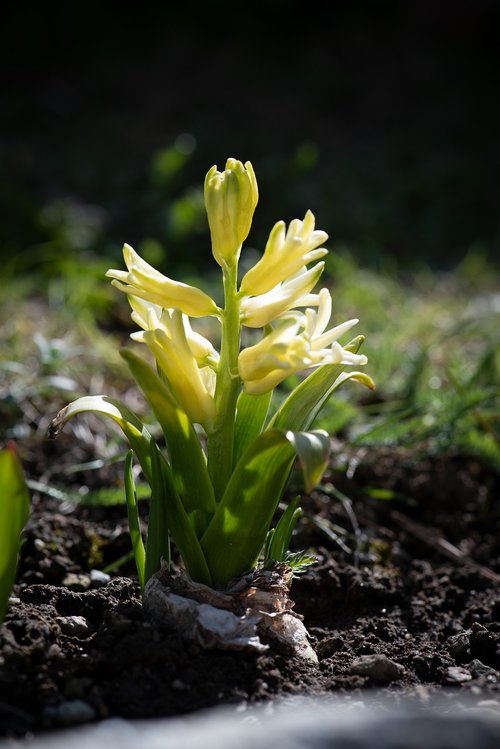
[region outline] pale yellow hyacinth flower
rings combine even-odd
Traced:
[[[322,257],[327,253],[327,249],[319,246],[328,239],[327,233],[320,230],[315,230],[315,217],[311,211],[307,211],[303,221],[295,219],[289,223],[288,231],[284,221],[277,222],[271,231],[262,257],[243,277],[240,288],[243,293],[250,295],[257,295],[264,294],[287,278],[294,275],[304,266]]]
[[[136,296],[164,308],[176,308],[193,317],[200,317],[208,315],[218,315],[220,311],[214,301],[200,289],[171,279],[161,273],[139,256],[131,246],[125,244],[123,248],[123,255],[128,271],[111,269],[107,271],[106,276],[112,278],[112,284],[117,288],[127,294]]]
[[[164,374],[180,406],[185,412],[192,423],[199,423],[207,430],[211,429],[215,413],[214,395],[215,385],[215,373],[210,365],[200,367],[199,363],[203,364],[216,353],[210,343],[190,329],[186,316],[178,310],[163,310],[159,320],[154,309],[150,308],[147,312],[147,320],[140,320],[146,323],[145,330],[132,334],[132,338],[145,343],[151,351]],[[140,313],[134,317],[137,322]]]
[[[236,159],[228,158],[223,172],[218,171],[215,164],[206,175],[204,187],[204,195],[205,203],[211,235],[213,256],[220,266],[224,267],[237,261],[243,241],[247,238],[250,230],[254,212],[258,201],[258,186],[252,165],[248,160],[244,165]]]
[[[130,295],[128,299],[132,308],[131,319],[143,330],[131,334],[131,338],[140,342],[145,342],[143,331],[161,328],[168,334],[170,327],[171,314],[172,310],[164,310],[159,306]],[[219,354],[210,341],[199,333],[193,330],[188,317],[183,314],[183,321],[186,338],[190,349],[197,361],[199,367],[209,366],[216,368],[219,358]]]
[[[320,303],[318,294],[310,294],[311,290],[316,284],[324,268],[324,263],[320,262],[308,270],[304,266],[292,276],[281,282],[269,291],[257,296],[246,296],[242,298],[240,307],[242,323],[248,327],[256,328],[265,326],[289,310],[296,307],[316,306]]]
[[[317,311],[310,308],[304,312],[290,312],[279,321],[277,327],[256,344],[241,351],[238,362],[239,372],[244,384],[245,392],[256,395],[266,393],[273,389],[287,377],[306,369],[326,364],[363,365],[367,363],[367,357],[347,351],[338,343],[338,339],[358,322],[357,318],[347,321],[325,332],[331,313],[331,295],[327,289],[322,289],[319,293],[319,305]]]

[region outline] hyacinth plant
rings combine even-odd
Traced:
[[[324,267],[326,233],[315,229],[315,217],[309,210],[302,221],[295,218],[287,228],[282,220],[273,227],[261,258],[239,280],[238,265],[242,245],[249,233],[258,198],[258,188],[252,165],[229,158],[222,173],[214,165],[206,175],[204,192],[214,258],[222,270],[223,307],[199,288],[167,278],[125,244],[123,253],[127,270],[108,270],[113,285],[127,295],[138,330],[130,337],[144,346],[142,353],[127,349],[120,351],[160,426],[167,447],[162,451],[142,421],[120,401],[104,396],[86,396],[70,404],[55,417],[52,427],[53,436],[76,414],[93,411],[111,418],[120,426],[132,447],[125,462],[125,489],[132,542],[141,586],[170,558],[170,540],[174,541],[188,575],[195,581],[221,589],[262,561],[282,561],[300,564],[300,557],[288,554],[289,539],[300,512],[298,498],[291,501],[274,528],[270,528],[296,457],[302,470],[306,492],[319,482],[328,463],[330,440],[326,431],[310,429],[322,405],[346,380],[355,380],[373,388],[373,382],[366,374],[348,368],[366,364],[366,357],[358,352],[362,335],[343,346],[338,340],[358,322],[355,318],[328,329],[333,301],[327,287],[313,293]],[[152,490],[146,544],[140,530],[133,474],[133,453]],[[270,405],[274,389],[291,374],[301,374],[311,370],[273,413]],[[191,321],[211,315],[220,325],[220,350],[192,327]],[[254,329],[252,345],[242,348],[244,329]]]

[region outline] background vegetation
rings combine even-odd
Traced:
[[[121,246],[126,240],[167,274],[211,288],[213,267],[202,195],[203,176],[213,163],[222,166],[227,156],[253,161],[262,193],[246,254],[261,250],[272,224],[314,211],[319,227],[329,232],[332,255],[325,279],[333,287],[336,319],[360,316],[370,371],[379,386],[374,397],[349,386],[322,417],[322,425],[360,446],[392,445],[435,454],[445,451],[473,454],[498,469],[498,343],[500,326],[498,173],[500,164],[497,32],[500,7],[496,0],[364,1],[323,6],[291,0],[257,0],[250,6],[217,2],[197,8],[169,3],[132,7],[92,1],[61,6],[8,4],[2,25],[0,129],[0,439],[13,438],[22,444],[22,456],[40,478],[31,440],[43,441],[50,417],[67,401],[86,392],[126,391],[131,385],[115,354],[130,330],[128,308],[102,277],[107,268],[121,262]],[[113,461],[119,448],[102,432],[95,447]]]
[[[348,246],[363,265],[411,267],[425,262],[438,269],[452,267],[474,247],[493,259],[499,249],[498,175],[500,163],[497,30],[500,22],[500,7],[495,0],[423,0],[386,0],[312,5],[294,0],[256,0],[251,4],[216,2],[195,9],[183,4],[144,4],[140,8],[92,1],[64,6],[8,4],[3,23],[0,73],[2,80],[0,151],[1,257],[14,271],[28,267],[51,276],[54,258],[90,252],[117,257],[125,240],[167,267],[180,266],[186,274],[206,263],[206,222],[202,205],[201,180],[210,166],[231,156],[254,163],[262,193],[251,241],[260,248],[272,223],[280,217],[287,221],[312,207],[335,247]]]

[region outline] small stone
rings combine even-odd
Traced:
[[[471,630],[464,630],[448,638],[447,643],[448,649],[451,655],[455,658],[461,658],[469,654]]]
[[[83,639],[89,637],[93,630],[91,626],[84,616],[59,616],[55,618],[60,628],[62,633],[68,636]]]
[[[351,674],[367,677],[376,682],[381,683],[390,683],[400,678],[404,672],[404,667],[388,658],[385,654],[371,654],[361,656],[353,661],[350,671]]]
[[[96,569],[92,569],[89,574],[90,576],[91,588],[96,589],[104,586],[108,584],[111,580],[111,576],[106,573]]]
[[[56,706],[52,706],[46,709],[45,716],[52,721],[60,725],[71,725],[93,721],[96,717],[96,711],[90,704],[83,700],[76,699],[63,702]]]
[[[179,679],[175,679],[171,682],[171,686],[173,690],[178,691],[184,691],[187,689],[187,685],[181,680]]]
[[[60,646],[55,643],[53,643],[48,649],[46,655],[48,659],[59,658],[62,652]]]
[[[471,673],[474,678],[482,676],[492,676],[497,677],[499,676],[499,672],[492,668],[486,665],[478,659],[473,659],[467,666]]]
[[[344,647],[344,642],[342,638],[334,635],[326,638],[320,641],[316,647],[316,651],[319,658],[322,659],[329,658],[335,653],[343,649]]]
[[[90,576],[86,574],[69,573],[63,578],[62,585],[72,590],[79,592],[83,591],[88,590],[91,584]]]
[[[464,668],[451,666],[447,668],[445,674],[445,678],[448,683],[453,684],[459,684],[467,682],[472,680],[472,675],[470,671]]]

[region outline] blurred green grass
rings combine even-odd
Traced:
[[[474,456],[494,470],[500,468],[500,403],[499,392],[500,278],[497,270],[478,251],[472,251],[453,271],[437,273],[424,266],[405,274],[393,266],[379,271],[359,265],[347,249],[338,247],[330,253],[323,283],[332,289],[334,302],[333,323],[357,316],[360,321],[354,332],[367,336],[363,348],[369,359],[366,369],[378,386],[372,393],[351,382],[338,392],[320,415],[317,425],[351,444],[372,449],[382,446],[411,448],[417,454],[435,455],[445,453]],[[43,440],[48,422],[65,403],[83,394],[104,392],[134,398],[132,382],[117,352],[133,329],[126,300],[114,291],[103,276],[111,261],[89,254],[62,257],[51,265],[51,274],[16,276],[0,283],[0,441],[15,439],[21,443],[34,435]],[[198,278],[192,272],[189,278],[211,292],[218,276]],[[277,401],[295,381],[290,380],[277,395]],[[144,408],[139,398],[133,406]]]

